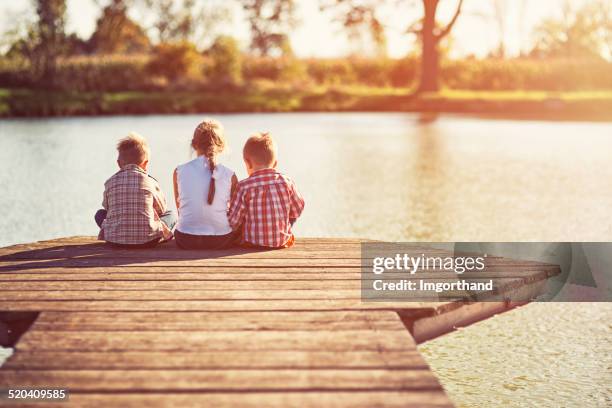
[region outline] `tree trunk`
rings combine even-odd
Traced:
[[[418,88],[418,92],[435,92],[439,91],[439,63],[438,38],[435,33],[436,21],[436,12],[439,0],[423,0],[424,12],[424,16],[421,36],[422,44],[421,66],[420,83]]]

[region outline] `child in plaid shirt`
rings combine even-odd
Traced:
[[[293,181],[276,170],[277,162],[277,152],[276,145],[269,133],[261,133],[251,136],[247,141],[243,150],[243,157],[249,177],[239,182],[235,193],[231,201],[228,217],[229,222],[234,230],[241,229],[242,233],[242,243],[246,246],[272,248],[283,248],[292,246],[294,242],[294,237],[291,230],[293,224],[303,211],[304,205],[304,200],[298,191]]]
[[[156,180],[147,174],[150,153],[146,140],[137,134],[132,133],[120,141],[117,146],[119,171],[106,181],[102,204],[103,208],[96,213],[95,220],[100,228],[99,238],[117,246],[132,248],[147,248],[174,237],[171,231],[176,221],[175,213],[167,210],[165,198]]]

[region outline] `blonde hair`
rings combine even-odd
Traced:
[[[191,144],[192,148],[200,155],[202,155],[208,160],[208,164],[211,172],[211,178],[207,200],[208,204],[212,204],[215,193],[215,183],[214,172],[216,165],[216,156],[225,149],[226,145],[224,129],[220,122],[213,119],[206,119],[195,128]]]
[[[149,159],[149,149],[148,144],[145,138],[135,132],[131,132],[125,137],[120,140],[117,145],[118,157],[118,161],[121,166],[132,164],[138,165]]]
[[[276,144],[269,132],[262,132],[251,135],[244,145],[243,152],[244,157],[251,160],[257,164],[264,165],[272,165],[276,159],[277,151]]]

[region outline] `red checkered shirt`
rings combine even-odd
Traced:
[[[253,173],[250,177],[238,183],[237,189],[232,199],[228,215],[229,223],[235,231],[242,226],[242,239],[244,243],[258,246],[279,248],[292,245],[294,239],[291,229],[291,223],[300,216],[304,207],[304,201],[292,180],[273,169],[263,169]]]
[[[168,235],[169,230],[160,219],[160,215],[166,211],[166,201],[157,181],[136,165],[131,164],[125,166],[105,182],[105,187],[102,206],[107,210],[107,215],[100,230],[99,239],[119,244],[143,244]]]

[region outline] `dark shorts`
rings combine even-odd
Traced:
[[[225,235],[205,235],[207,236],[187,234],[176,230],[174,235],[178,247],[184,249],[225,249],[234,246],[240,237],[239,231],[234,231]]]

